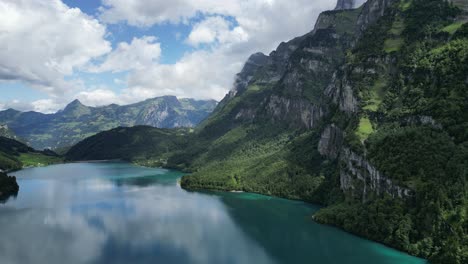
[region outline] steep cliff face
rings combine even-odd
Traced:
[[[408,188],[402,187],[395,183],[389,178],[385,176],[373,166],[363,154],[358,154],[344,145],[344,132],[334,124],[330,124],[322,132],[318,147],[320,154],[332,160],[339,159],[340,166],[339,175],[340,189],[349,195],[364,202],[368,200],[370,196],[374,197],[386,194],[394,198],[406,198],[412,195],[413,191]]]
[[[364,4],[367,0],[338,0],[335,10],[344,10],[351,9],[359,7]]]
[[[250,57],[243,69],[237,76],[233,89],[220,104],[215,112],[220,112],[226,105],[235,103],[237,98],[247,97],[262,93],[263,100],[259,104],[228,108],[238,122],[250,122],[256,118],[261,119],[267,119],[275,123],[287,123],[289,127],[305,129],[313,128],[330,112],[328,100],[341,101],[342,107],[354,111],[357,103],[348,87],[333,90],[329,87],[337,68],[345,62],[345,51],[355,43],[355,32],[358,18],[361,14],[361,8],[352,10],[340,10],[324,12],[319,17],[313,30],[308,34],[280,44],[278,48],[268,56],[261,54],[255,54]],[[248,100],[243,99],[237,101],[244,102]]]
[[[235,81],[233,87],[225,99],[226,100],[235,97],[239,93],[243,93],[254,77],[255,73],[261,68],[266,66],[272,64],[272,58],[262,53],[256,53],[251,55],[245,64],[241,72],[236,75]]]
[[[257,68],[257,72],[264,70],[265,65],[271,66],[274,60],[277,65],[282,63],[288,66],[276,66],[275,69],[282,69],[275,72],[276,79],[282,74],[281,78],[259,107],[255,109],[240,109],[236,118],[252,121],[259,116],[277,124],[287,123],[287,127],[310,129],[320,126],[331,115],[333,105],[337,105],[339,110],[349,115],[354,115],[358,113],[360,104],[355,94],[356,89],[351,76],[358,74],[365,75],[371,74],[379,75],[376,69],[351,66],[345,63],[345,50],[352,48],[356,44],[357,38],[367,27],[373,24],[382,16],[393,1],[389,0],[371,0],[359,9],[342,11],[342,9],[351,9],[357,4],[353,1],[339,1],[337,11],[324,12],[319,16],[314,30],[310,33],[291,42],[281,44],[277,51],[272,53],[277,59],[271,59],[261,67]],[[318,147],[319,152],[328,158],[334,159],[338,158],[343,165],[340,175],[341,179],[341,189],[345,191],[352,190],[353,195],[365,201],[369,193],[373,192],[379,195],[386,193],[396,197],[405,197],[410,193],[409,189],[403,188],[393,183],[390,179],[385,177],[363,157],[351,151],[344,146],[344,136],[342,131],[334,125],[328,125],[323,131]],[[249,78],[250,83],[256,83],[255,78]]]
[[[342,148],[340,155],[341,155],[340,159],[342,163],[342,167],[340,170],[340,188],[345,192],[354,197],[362,200],[363,203],[369,200],[369,196],[380,196],[384,194],[390,195],[393,198],[406,198],[412,195],[413,191],[408,188],[402,187],[394,183],[390,178],[386,177],[379,171],[364,157],[354,152],[348,148]]]
[[[267,119],[269,123],[291,129],[308,130],[322,128],[336,112],[335,108],[349,116],[356,115],[360,108],[360,103],[356,95],[356,84],[352,81],[354,74],[379,74],[376,70],[348,65],[345,52],[354,47],[362,31],[377,21],[385,12],[393,0],[371,0],[359,8],[353,9],[364,1],[339,1],[337,10],[321,13],[313,30],[308,34],[280,44],[278,48],[268,56],[261,53],[253,54],[246,63],[243,69],[237,76],[233,89],[220,104],[201,132],[222,129],[215,135],[219,135],[244,124],[263,122]],[[394,184],[386,184],[386,179],[363,157],[359,157],[359,161],[373,173],[364,173],[353,167],[345,169],[347,173],[342,173],[343,177],[351,177],[357,181],[342,180],[348,184],[340,186],[344,192],[353,188],[356,197],[360,191],[360,197],[366,197],[369,192],[382,193],[393,193],[400,188]],[[317,144],[318,151],[327,158],[340,160],[343,164],[351,164],[350,158],[357,159],[356,155],[346,155],[344,133],[338,126],[328,125],[322,130],[322,140]],[[356,187],[359,181],[381,181],[382,183],[369,185],[363,190]],[[400,195],[405,196],[406,191]]]
[[[337,5],[336,4],[335,10],[342,10],[351,9],[355,7],[355,4],[356,0],[338,0]]]
[[[373,24],[380,18],[384,15],[386,11],[393,3],[397,2],[397,0],[369,0],[362,6],[363,10],[358,19],[357,25],[360,33],[364,32],[368,27],[368,26]]]
[[[330,102],[338,105],[340,110],[351,114],[358,112],[359,104],[350,76],[361,70],[363,74],[369,73],[373,69],[351,68],[345,64],[345,51],[353,47],[361,34],[370,25],[374,24],[385,12],[394,0],[371,0],[358,9],[351,9],[362,5],[364,1],[339,1],[336,10],[322,13],[319,17],[313,30],[309,33],[282,44],[268,56],[261,54],[255,54],[250,57],[242,71],[237,76],[233,89],[219,105],[218,110],[237,97],[241,97],[251,88],[251,93],[262,92],[262,103],[250,106],[234,107],[230,110],[237,112],[232,114],[238,122],[246,121],[250,122],[256,118],[269,119],[273,122],[283,122],[297,128],[311,129],[330,112]]]

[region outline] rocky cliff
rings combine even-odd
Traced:
[[[348,115],[356,115],[359,110],[359,101],[356,95],[356,89],[351,76],[358,74],[366,74],[372,70],[351,66],[346,63],[346,51],[354,47],[362,33],[384,15],[393,0],[370,0],[358,9],[352,9],[358,4],[354,1],[339,1],[336,10],[322,13],[319,17],[313,30],[306,35],[281,44],[277,49],[268,56],[258,53],[251,56],[238,76],[233,89],[218,107],[222,108],[230,102],[235,102],[236,98],[246,101],[243,97],[250,96],[248,91],[261,93],[261,104],[245,105],[231,108],[235,123],[250,122],[257,122],[256,120],[269,120],[272,124],[285,125],[290,128],[307,130],[320,128],[327,122],[337,106],[339,110]],[[341,187],[343,191],[353,190],[353,195],[361,197],[365,201],[369,191],[379,194],[388,193],[402,198],[411,192],[393,183],[379,172],[366,160],[365,156],[359,156],[345,147],[343,133],[333,124],[323,130],[318,150],[328,158],[339,159],[343,164]],[[361,170],[351,165],[357,161],[365,167]],[[369,182],[373,184],[364,184],[364,188],[358,187],[359,182]]]
[[[355,7],[355,0],[338,0],[337,4],[335,8],[335,10],[342,10],[351,9]]]

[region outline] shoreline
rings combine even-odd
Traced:
[[[322,223],[317,220],[314,213],[310,217],[315,223],[326,226],[330,227],[335,228],[348,234],[376,243],[397,251],[408,255],[409,256],[415,257],[426,261],[427,264],[429,264],[429,261],[421,256],[413,255],[408,252],[392,246],[383,242],[370,239],[357,233],[346,230],[342,227],[337,225],[329,224]],[[314,203],[309,201],[298,199],[293,199],[285,197],[270,195],[258,192],[249,192],[230,190],[226,190],[211,188],[212,189],[202,188],[185,188],[181,186],[182,189],[189,191],[195,191],[193,192],[202,191],[220,192],[231,193],[245,193],[256,194],[270,197],[283,199],[291,201],[302,202],[312,206],[318,206],[321,208],[325,208],[327,207],[319,203]]]

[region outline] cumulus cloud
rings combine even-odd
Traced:
[[[37,100],[32,102],[31,104],[32,106],[32,110],[36,111],[37,112],[48,113],[52,113],[59,109],[63,106],[63,104],[54,99],[40,99],[42,100]]]
[[[239,12],[238,0],[226,0],[222,1],[212,0],[177,0],[169,1],[159,0],[155,1],[149,0],[103,0],[103,6],[101,9],[100,19],[105,22],[112,23],[127,22],[129,25],[147,27],[157,24],[169,22],[172,23],[188,23],[189,19],[195,16],[198,12],[223,14],[228,13]]]
[[[328,0],[297,0],[293,1],[275,0],[176,0],[172,1],[152,0],[103,0],[96,19],[86,15],[76,8],[69,8],[59,0],[44,1],[26,0],[2,0],[0,7],[0,80],[21,80],[52,95],[49,99],[37,101],[31,109],[50,109],[63,107],[70,99],[78,98],[88,105],[101,105],[111,103],[130,103],[156,96],[171,95],[201,99],[221,99],[231,87],[236,73],[239,72],[249,55],[256,52],[268,53],[277,47],[279,43],[311,31],[320,12],[334,8],[336,2]],[[130,43],[120,42],[112,51],[111,44],[104,38],[110,34],[104,23],[130,25],[128,31],[137,26],[143,32],[148,28],[169,23],[177,24],[183,23],[191,27],[191,32],[184,37],[175,31],[176,39],[192,47],[174,64],[162,64],[159,60],[163,52],[156,36],[135,37]],[[95,73],[97,79],[102,72],[128,72],[127,76],[116,81],[125,89],[119,92],[105,87],[87,87],[79,80],[70,80],[70,75],[79,71]]]
[[[164,95],[169,94],[200,99],[211,98],[220,100],[231,87],[236,73],[239,72],[249,55],[259,51],[268,53],[277,47],[280,42],[288,40],[311,31],[320,12],[326,10],[333,9],[336,3],[328,0],[321,0],[311,1],[307,0],[285,1],[274,0],[252,1],[245,0],[237,1],[223,1],[229,9],[218,5],[219,1],[206,1],[191,0],[171,2],[171,7],[185,5],[179,9],[159,15],[161,11],[155,12],[162,1],[138,1],[138,5],[123,5],[128,1],[106,0],[106,8],[102,10],[101,18],[108,22],[125,22],[131,25],[140,26],[148,26],[164,22],[181,22],[199,13],[205,14],[205,18],[194,24],[192,30],[185,41],[196,48],[203,44],[207,44],[208,48],[204,47],[185,55],[176,63],[172,65],[154,65],[150,68],[134,71],[129,75],[127,88],[125,94],[139,97]],[[147,12],[153,8],[154,18]],[[136,8],[141,5],[147,6],[147,9]],[[192,7],[191,11],[184,10],[188,7]],[[112,14],[113,19],[105,18]]]
[[[187,39],[186,42],[193,46],[197,46],[201,44],[212,44],[217,43],[221,44],[230,43],[243,42],[248,41],[249,35],[242,29],[244,28],[238,26],[231,29],[232,23],[226,19],[220,16],[212,16],[214,17],[209,17],[202,21],[194,25],[192,30]]]
[[[153,63],[157,62],[161,55],[161,50],[160,43],[156,42],[156,37],[152,36],[145,36],[141,38],[133,38],[132,42],[129,44],[125,42],[121,42],[111,53],[107,55],[103,63],[97,66],[91,66],[88,70],[92,72],[106,72],[104,71],[120,72],[135,69],[140,69],[151,66]]]
[[[15,99],[7,102],[0,102],[0,110],[13,109],[20,111],[33,111],[45,113],[52,113],[63,107],[63,104],[59,102],[55,99],[43,99],[30,102]]]
[[[123,103],[122,101],[117,94],[113,91],[109,89],[104,88],[100,88],[98,89],[87,91],[83,91],[77,94],[75,97],[85,104],[91,106],[97,106],[108,105],[114,103],[118,104]]]
[[[233,78],[232,72],[236,72],[243,64],[242,59],[234,61],[221,50],[201,50],[195,52],[186,54],[183,58],[173,65],[155,65],[149,69],[145,69],[133,72],[129,77],[128,84],[129,88],[124,91],[124,95],[130,98],[144,99],[145,98],[170,94],[180,97],[188,97],[202,99],[207,99],[214,98],[219,99],[223,97]]]
[[[94,58],[104,55],[112,49],[109,42],[105,40],[106,27],[98,21],[86,15],[76,8],[70,8],[58,0],[43,1],[29,0],[2,0],[0,4],[0,59],[0,80],[16,80],[25,82],[52,95],[61,95],[72,89],[79,89],[80,87],[77,82],[69,82],[65,77],[72,75],[75,69],[82,67]]]

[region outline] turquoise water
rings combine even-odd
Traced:
[[[319,208],[305,203],[252,194],[215,192],[211,193],[186,192],[177,185],[177,180],[182,174],[174,171],[144,168],[124,163],[77,163],[27,169],[15,173],[21,189],[17,197],[0,206],[0,263],[11,263],[191,263],[212,264],[235,263],[293,263],[408,264],[425,263],[424,261],[372,242],[351,235],[334,228],[317,224],[310,217]]]

